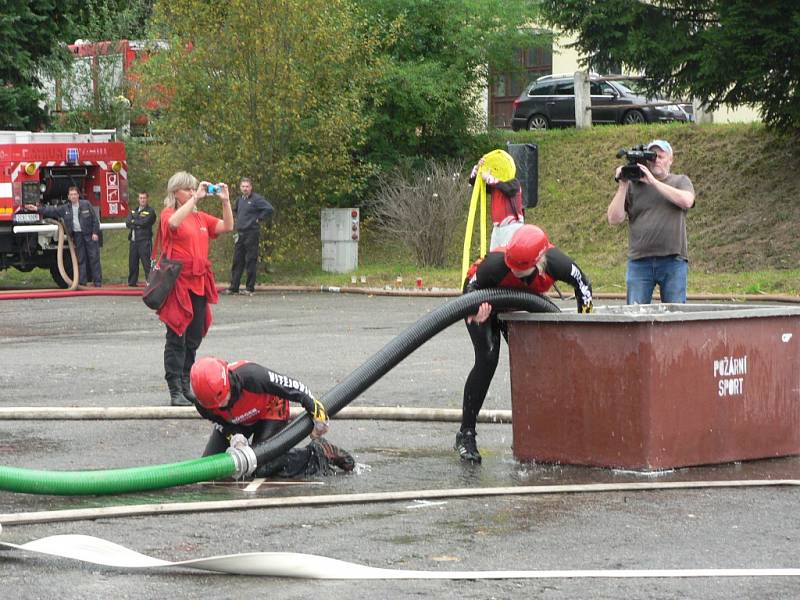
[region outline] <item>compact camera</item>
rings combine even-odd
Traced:
[[[221,191],[221,187],[220,185],[212,184],[208,184],[207,187],[207,193],[210,194],[216,194]]]
[[[629,150],[621,149],[617,154],[617,158],[625,157],[629,163],[623,166],[619,178],[623,180],[636,181],[641,178],[642,173],[638,166],[640,164],[644,164],[650,161],[656,161],[657,155],[655,152],[647,150],[644,145],[640,145],[634,147]]]

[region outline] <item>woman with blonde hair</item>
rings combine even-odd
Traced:
[[[169,388],[171,406],[187,406],[192,404],[193,396],[190,391],[189,376],[198,349],[212,322],[211,304],[217,304],[218,296],[212,265],[208,258],[209,239],[216,239],[221,233],[233,231],[234,222],[227,184],[222,183],[214,185],[206,181],[199,181],[188,172],[179,171],[168,180],[165,207],[160,216],[160,230],[162,254],[171,259],[181,261],[183,266],[174,287],[157,314],[166,327],[166,339],[164,353],[165,378]],[[214,193],[222,201],[222,220],[198,209],[198,202]]]

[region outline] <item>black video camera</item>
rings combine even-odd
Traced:
[[[622,167],[619,178],[623,180],[633,181],[637,181],[641,178],[642,173],[638,166],[640,164],[644,164],[649,161],[656,161],[657,155],[655,152],[647,150],[644,145],[640,145],[634,147],[629,150],[621,149],[617,154],[617,158],[625,157],[629,162]]]

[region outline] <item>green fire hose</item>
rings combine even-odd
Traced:
[[[44,471],[4,466],[0,467],[0,489],[22,493],[60,495],[90,495],[126,493],[158,489],[216,479],[235,475],[237,468],[236,458],[231,454],[219,454],[203,458],[168,464],[120,469],[89,471]]]

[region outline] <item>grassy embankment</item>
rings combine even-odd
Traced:
[[[676,151],[673,172],[689,174],[694,183],[698,200],[688,219],[690,254],[689,293],[757,293],[800,294],[800,243],[798,233],[800,218],[800,156],[793,152],[794,140],[766,132],[761,125],[681,125],[677,124],[595,128],[581,131],[570,129],[536,132],[493,131],[483,137],[476,155],[503,145],[506,140],[539,144],[539,205],[527,213],[527,221],[541,225],[556,244],[573,256],[591,277],[596,291],[623,292],[627,226],[609,227],[605,219],[606,207],[617,186],[613,179],[617,150],[658,138],[669,139]],[[453,247],[451,269],[418,268],[403,249],[384,247],[364,210],[358,274],[366,276],[368,286],[394,285],[398,275],[409,288],[421,276],[426,286],[458,288],[461,248]],[[287,258],[270,265],[270,272],[261,272],[260,284],[350,285],[352,274],[330,274],[321,272],[318,225],[306,232],[304,246]],[[123,232],[108,232],[102,255],[105,282],[124,283],[127,270],[127,243]],[[232,241],[228,237],[215,243],[212,255],[220,282],[228,279]],[[12,270],[0,273],[4,285],[50,283],[49,275],[40,269],[26,275]],[[136,159],[131,157],[130,169],[136,186]],[[160,191],[153,190],[156,206],[160,206]],[[470,200],[465,198],[464,213]]]

